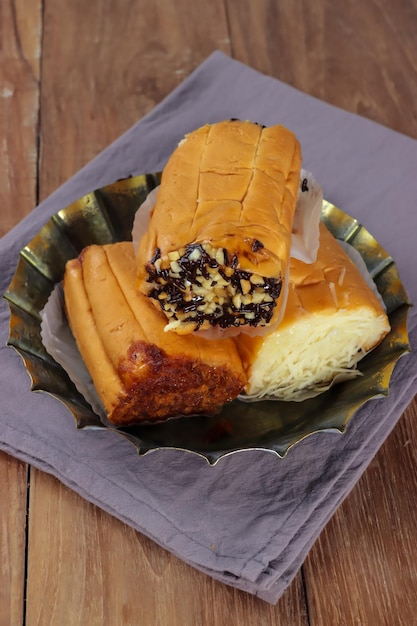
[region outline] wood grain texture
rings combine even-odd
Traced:
[[[186,0],[158,0],[138,3],[133,0],[119,0],[113,4],[106,0],[100,0],[90,3],[79,0],[69,2],[45,0],[43,50],[42,57],[41,126],[42,158],[40,172],[40,194],[43,199],[148,112],[174,88],[216,48],[229,53],[229,44],[222,0],[190,3]]]
[[[326,101],[374,120],[406,134],[417,138],[417,14],[415,0],[370,0],[364,3],[348,0],[344,2],[297,0],[259,0],[255,2],[226,0],[234,57],[301,90]]]
[[[41,2],[37,0],[29,3],[22,0],[6,0],[0,3],[0,143],[0,237],[31,211],[36,202],[37,178],[40,57],[41,27]],[[23,623],[24,609],[26,520],[27,482],[28,472],[26,465],[0,452],[0,626],[18,625]]]
[[[307,626],[308,622],[303,602],[303,592],[300,575],[278,605],[273,607],[249,595],[221,584],[185,564],[151,541],[82,499],[50,476],[36,472],[31,482],[31,521],[29,537],[27,624],[78,626],[83,623],[92,626],[135,626],[139,624],[161,626],[222,626],[227,623],[251,626],[255,624],[270,625],[282,623],[294,626]]]
[[[0,586],[0,626],[20,625],[23,621],[25,566],[25,557],[26,499],[27,469],[26,465],[3,453],[0,453]]]
[[[37,145],[38,135],[40,56],[41,26],[41,1],[27,2],[20,0],[5,0],[0,3],[0,98],[1,102],[0,115],[0,169],[1,173],[0,198],[1,213],[0,236],[5,234],[15,223],[32,209],[36,202],[37,169],[38,149]]]
[[[356,624],[386,626],[417,626],[415,591],[417,587],[417,536],[415,518],[417,499],[417,435],[415,426],[417,417],[417,403],[413,402],[395,429],[371,463],[365,474],[325,528],[306,560],[304,568],[307,583],[310,624]]]

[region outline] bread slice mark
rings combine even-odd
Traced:
[[[112,275],[114,280],[118,287],[118,289],[123,296],[127,307],[136,321],[143,336],[146,336],[146,330],[143,326],[140,317],[136,313],[131,304],[132,300],[127,293],[125,285],[122,279],[124,268],[121,268],[121,273],[118,269],[117,259],[118,257],[111,254],[112,244],[103,246],[103,250],[106,256],[108,268]],[[134,280],[131,284],[134,285]]]
[[[219,365],[223,366],[225,354],[229,355],[229,360],[233,361],[235,370],[240,369],[240,360],[235,345],[232,340],[207,342],[207,340],[198,336],[180,336],[175,333],[166,333],[164,329],[166,322],[165,316],[150,300],[135,288],[135,260],[132,243],[124,242],[116,245],[112,244],[104,247],[113,273],[132,313],[142,328],[144,337],[146,337],[148,342],[162,347],[168,355],[180,355],[194,362],[208,362],[214,366]],[[239,368],[235,365],[239,360]]]
[[[84,358],[86,366],[95,384],[98,395],[108,411],[110,406],[115,406],[125,395],[125,390],[121,383],[120,379],[112,361],[104,346],[99,333],[85,286],[82,263],[79,259],[73,259],[67,263],[64,281],[65,306],[68,320],[79,350]]]
[[[260,146],[261,139],[262,133],[262,129],[259,135],[251,165],[250,170],[251,168],[251,173],[246,190],[241,200],[241,208],[239,217],[239,221],[241,223],[244,211],[245,200],[252,185],[254,180],[256,166],[258,154]]]
[[[120,377],[121,355],[128,355],[132,346],[143,334],[142,330],[129,308],[126,307],[126,301],[110,268],[107,257],[102,246],[90,246],[85,253],[83,260],[86,290],[91,304],[92,312],[96,322],[104,348]],[[126,382],[121,377],[122,382],[126,387]]]
[[[295,171],[302,161],[299,144],[293,133],[281,126],[265,130],[264,154],[260,155],[263,130],[259,125],[248,122],[222,122],[195,130],[171,157],[164,172],[158,198],[148,231],[138,247],[138,288],[157,303],[168,319],[167,330],[174,330],[179,334],[187,334],[196,330],[216,328],[236,330],[267,326],[278,318],[280,305],[279,298],[289,255],[292,217],[295,210],[295,194],[298,189]],[[178,217],[177,227],[166,220],[166,212],[172,206]],[[263,288],[258,283],[246,293],[252,276],[263,281]],[[259,303],[260,290],[266,292],[270,302]],[[284,190],[287,181],[296,188],[287,196]],[[271,186],[271,173],[279,172],[277,181]],[[218,263],[217,256],[229,257],[224,264]],[[184,192],[179,199],[175,196],[183,187]],[[281,212],[280,204],[283,198],[286,205]],[[196,212],[195,195],[200,199]],[[252,290],[256,290],[256,298],[251,298]],[[229,178],[222,184],[223,173]],[[284,217],[284,224],[279,223],[280,216]],[[231,196],[240,200],[227,200]],[[197,181],[199,190],[194,192]]]
[[[163,419],[179,414],[210,413],[217,410],[226,402],[236,397],[243,388],[246,378],[236,346],[232,340],[210,342],[196,336],[184,337],[164,333],[164,317],[146,296],[135,290],[134,281],[136,266],[133,246],[129,241],[105,246],[91,246],[84,250],[80,259],[75,261],[74,292],[69,277],[64,288],[70,309],[74,309],[74,335],[86,337],[80,351],[111,422],[120,425],[148,420]]]
[[[197,214],[199,210],[199,206],[201,194],[201,164],[203,159],[204,151],[207,146],[210,131],[206,133],[205,138],[203,149],[201,151],[199,161],[198,173],[197,192],[197,196],[195,205],[195,209],[193,214],[190,229],[193,234],[195,229],[195,225]]]

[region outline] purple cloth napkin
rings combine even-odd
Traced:
[[[30,393],[28,376],[18,354],[5,346],[8,334],[8,308],[4,299],[0,303],[1,412],[0,417],[0,449],[54,475],[79,494],[150,537],[188,563],[219,580],[275,603],[290,583],[321,530],[372,459],[417,390],[417,350],[399,361],[395,369],[388,398],[369,401],[353,418],[345,435],[316,433],[293,448],[284,460],[266,452],[246,451],[222,459],[213,467],[190,453],[164,450],[140,458],[129,442],[110,432],[77,431],[72,417],[60,403],[47,395]],[[1,290],[3,294],[14,274],[18,253],[52,214],[91,190],[130,175],[160,170],[182,135],[204,123],[234,117],[270,124],[281,123],[292,129],[302,142],[304,167],[312,171],[323,187],[325,197],[361,222],[395,258],[403,282],[412,301],[417,302],[417,282],[414,276],[417,259],[417,188],[415,182],[417,141],[317,100],[216,52],[150,113],[53,194],[0,241]],[[408,319],[412,347],[417,345],[417,314],[413,308]]]

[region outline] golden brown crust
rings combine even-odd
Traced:
[[[290,259],[290,286],[287,304],[282,324],[289,325],[306,312],[312,314],[320,312],[331,314],[339,310],[354,311],[365,306],[377,316],[386,314],[381,301],[365,280],[358,268],[331,234],[324,224],[320,222],[320,243],[316,263],[306,264],[296,259]]]
[[[273,324],[279,313],[281,283],[285,279],[291,242],[291,229],[295,208],[301,164],[300,146],[294,135],[282,126],[267,128],[248,122],[226,121],[203,127],[186,136],[172,155],[164,170],[156,202],[147,231],[139,244],[137,284],[140,290],[157,300],[167,316],[181,322],[171,327],[178,333],[187,333],[214,325],[233,326],[252,326]],[[224,275],[226,267],[230,273],[224,279],[230,284],[235,273],[246,272],[264,278],[266,287],[272,295],[271,316],[262,318],[256,308],[254,317],[246,317],[247,302],[238,310],[230,305],[238,287],[228,284],[222,294],[215,293],[216,310],[214,314],[207,309],[192,312],[186,302],[197,298],[194,286],[194,267],[187,272],[184,268],[196,246],[215,260],[217,251],[226,251],[227,260],[218,264]],[[180,252],[180,277],[185,279],[186,287],[179,287],[180,295],[186,295],[181,303],[178,296],[177,281],[175,295],[162,288],[167,284],[176,280],[170,255]],[[208,303],[211,286],[203,285],[203,305]]]
[[[236,341],[248,376],[247,393],[256,396],[267,394],[284,399],[299,399],[305,387],[314,390],[316,385],[324,389],[324,384],[332,380],[338,372],[353,370],[360,359],[386,336],[390,329],[389,321],[382,303],[359,270],[324,224],[320,222],[320,243],[316,262],[308,264],[292,258],[290,262],[290,277],[286,309],[278,328],[263,337],[240,336]]]
[[[91,246],[85,249],[78,259],[68,263],[64,281],[65,302],[69,321],[81,353],[111,422],[117,425],[127,425],[146,420],[160,420],[175,415],[185,415],[215,412],[225,403],[237,396],[245,384],[245,377],[236,347],[232,340],[211,342],[194,336],[180,337],[163,331],[165,320],[162,313],[154,308],[147,297],[134,289],[136,267],[133,246],[128,242],[102,246]]]
[[[102,399],[106,395],[106,405],[109,410],[120,402],[125,393],[116,369],[114,365],[106,352],[100,339],[90,306],[83,279],[82,257],[67,262],[63,285],[65,297],[66,312],[71,326],[75,331],[78,348],[83,357],[86,366],[95,384],[98,395]]]

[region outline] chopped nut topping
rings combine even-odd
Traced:
[[[230,255],[224,248],[214,248],[209,245],[194,244],[180,250],[171,252],[165,257],[160,257],[160,251],[156,250],[153,257],[147,266],[149,289],[148,295],[159,302],[162,309],[170,320],[166,330],[174,329],[183,324],[192,323],[195,330],[219,326],[223,328],[242,325],[261,326],[268,324],[272,317],[281,289],[282,281],[276,278],[268,278],[240,269],[237,254]]]

